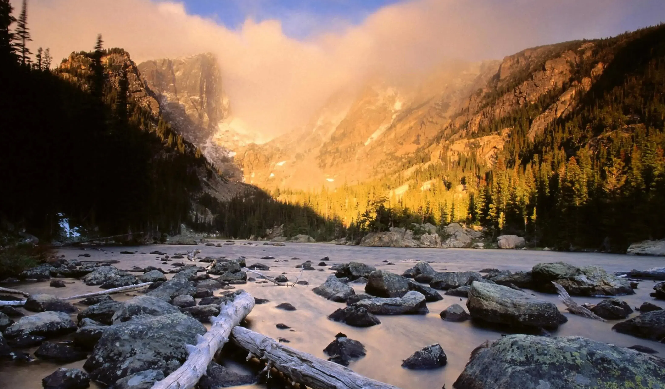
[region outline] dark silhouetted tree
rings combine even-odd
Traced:
[[[27,24],[27,0],[23,0],[22,6],[22,10],[17,22],[17,27],[15,32],[16,46],[20,59],[21,65],[30,65],[30,59],[29,55],[32,54],[27,46],[27,42],[32,41]]]

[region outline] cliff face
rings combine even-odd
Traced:
[[[156,93],[164,109],[164,115],[171,123],[176,123],[185,137],[195,143],[204,143],[214,132],[221,121],[227,116],[229,111],[228,100],[223,93],[221,74],[215,57],[208,53],[180,59],[162,59],[149,61],[139,64],[138,69],[147,86]]]

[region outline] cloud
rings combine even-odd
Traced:
[[[371,14],[359,24],[352,25],[343,21],[328,24],[329,28],[302,41],[285,35],[280,21],[267,19],[257,22],[249,18],[239,27],[230,29],[209,18],[188,14],[184,5],[178,2],[142,0],[34,0],[29,3],[28,20],[33,39],[32,47],[49,47],[55,59],[63,58],[73,51],[92,50],[97,33],[102,33],[106,47],[124,47],[137,62],[149,59],[186,56],[210,51],[217,55],[222,69],[226,90],[230,97],[233,112],[253,129],[269,136],[276,136],[304,123],[333,93],[346,86],[360,84],[369,75],[379,73],[395,76],[427,70],[444,60],[454,58],[476,60],[500,58],[528,47],[572,39],[605,37],[665,20],[665,2],[657,0],[413,0],[386,6]],[[319,21],[305,13],[295,15],[287,23],[301,23],[308,29]],[[20,10],[20,1],[12,0],[17,15]]]

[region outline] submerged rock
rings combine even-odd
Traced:
[[[71,346],[66,344],[50,342],[45,342],[35,351],[35,355],[41,359],[45,359],[54,360],[62,362],[71,362],[85,359],[87,358],[87,354],[78,350]]]
[[[432,369],[445,366],[447,362],[447,357],[441,346],[438,344],[434,344],[425,347],[422,349],[416,352],[410,357],[403,361],[402,366],[409,369],[419,370],[428,369]]]
[[[444,298],[434,289],[428,286],[420,284],[411,280],[408,280],[409,290],[412,291],[416,291],[422,293],[425,297],[427,302],[433,302],[438,301]]]
[[[113,325],[106,330],[99,341],[92,354],[85,363],[84,367],[90,374],[93,379],[107,385],[114,383],[118,380],[132,374],[148,370],[161,370],[166,376],[177,369],[187,358],[188,354],[185,344],[196,344],[196,334],[203,335],[206,331],[205,327],[195,319],[179,313],[159,316],[138,316],[129,321]]]
[[[351,360],[359,358],[366,355],[365,347],[358,341],[350,339],[341,333],[336,336],[336,339],[327,346],[323,351],[331,358],[327,359],[344,366],[348,366]]]
[[[659,268],[654,268],[644,271],[636,270],[632,270],[627,274],[630,278],[647,279],[661,280],[665,280],[665,267],[661,267]]]
[[[421,293],[414,291],[410,291],[402,297],[390,298],[375,298],[358,301],[355,305],[366,309],[372,314],[383,315],[416,314],[425,314],[429,312],[426,303],[425,296]]]
[[[282,303],[278,305],[277,304],[276,308],[288,311],[295,311],[296,309],[292,304],[288,303]]]
[[[654,292],[655,291],[652,295],[654,297],[658,299],[662,299],[665,300],[665,282],[660,282],[653,287]]]
[[[452,322],[460,322],[468,320],[472,317],[465,311],[463,307],[458,304],[453,304],[441,312],[440,315],[441,319]]]
[[[351,326],[360,327],[370,327],[381,323],[379,319],[365,308],[355,305],[353,305],[338,309],[327,317],[332,320],[339,322],[343,322]]]
[[[335,275],[330,275],[323,284],[319,286],[312,289],[313,292],[327,299],[337,302],[346,302],[350,296],[356,295],[354,289],[345,283],[341,282]]]
[[[165,377],[164,373],[159,370],[145,370],[125,377],[118,380],[115,383],[110,389],[149,389],[153,387],[154,383],[158,382],[164,379]]]
[[[665,343],[665,310],[658,310],[650,312],[643,313],[636,317],[616,324],[611,328],[618,332],[632,335],[638,337],[645,338]]]
[[[556,389],[579,388],[623,388],[628,383],[639,383],[646,388],[665,382],[665,362],[658,358],[632,350],[579,337],[558,337],[554,338],[525,335],[508,335],[487,346],[475,350],[464,370],[452,386],[457,389],[540,389],[545,388]]]
[[[70,332],[74,332],[77,328],[76,324],[72,321],[68,314],[61,312],[48,311],[38,313],[34,315],[23,317],[6,329],[5,334],[8,337],[16,337],[24,335],[33,335],[49,337],[65,334]]]
[[[468,296],[467,307],[471,316],[475,319],[480,319],[487,322],[508,325],[518,328],[529,327],[553,329],[566,322],[567,318],[559,312],[555,304],[534,297],[529,294],[499,285],[473,282]]]
[[[22,335],[12,339],[8,339],[8,344],[13,347],[21,348],[32,347],[37,346],[42,344],[46,338],[42,336],[32,335]]]
[[[42,379],[42,384],[45,389],[84,389],[89,387],[90,378],[87,373],[79,369],[74,368],[70,369],[66,368],[59,368],[53,373]]]
[[[653,311],[662,310],[663,308],[652,303],[648,302],[644,302],[639,308],[638,310],[642,313],[650,312]]]

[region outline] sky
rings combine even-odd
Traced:
[[[330,96],[341,89],[361,85],[370,77],[378,74],[389,80],[408,74],[423,73],[446,60],[455,59],[470,61],[499,59],[529,47],[576,39],[606,37],[665,21],[665,0],[316,0],[28,0],[28,25],[32,34],[32,52],[38,47],[49,47],[56,63],[73,51],[92,50],[98,33],[102,33],[106,47],[123,47],[137,63],[150,59],[171,58],[211,52],[218,58],[223,78],[223,87],[228,95],[234,117],[247,129],[259,132],[268,139],[305,124]],[[20,11],[20,0],[11,0],[17,16]]]

